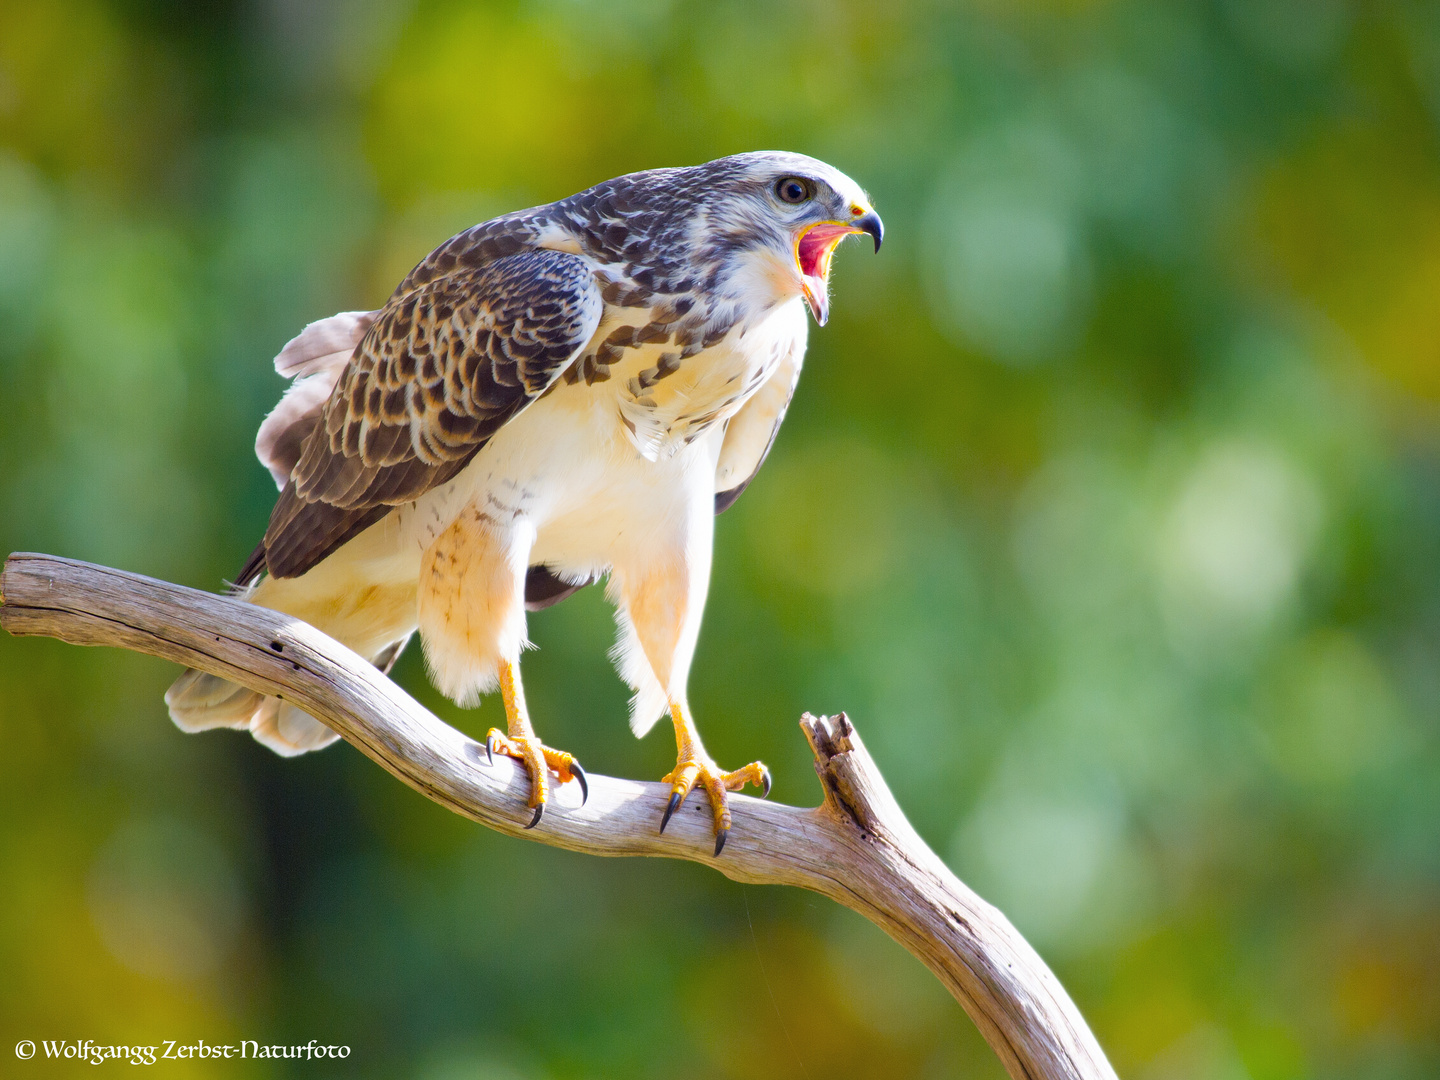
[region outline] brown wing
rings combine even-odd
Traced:
[[[538,396],[574,361],[597,329],[604,305],[592,272],[580,257],[540,249],[504,256],[474,268],[463,266],[396,295],[378,315],[336,385],[272,513],[263,544],[263,565],[253,556],[237,585],[252,579],[264,567],[276,577],[296,577],[398,506],[453,478],[500,427]]]

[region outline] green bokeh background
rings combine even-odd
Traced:
[[[889,229],[879,258],[852,244],[836,259],[832,324],[814,333],[802,386],[769,465],[718,528],[714,584],[691,689],[700,725],[723,764],[766,759],[785,802],[818,802],[798,713],[849,710],[920,832],[970,884],[1009,913],[1070,988],[1123,1077],[1186,1080],[1440,1075],[1440,10],[1424,0],[1007,0],[886,3],[528,0],[506,4],[3,0],[0,35],[0,550],[46,550],[215,589],[260,536],[275,490],[249,447],[282,388],[269,359],[308,320],[380,303],[410,264],[460,227],[630,171],[775,146],[822,156],[866,184]],[[322,1041],[353,1046],[347,1067],[169,1064],[171,1075],[545,1078],[998,1077],[1000,1066],[924,968],[866,923],[807,893],[739,886],[693,864],[589,859],[488,834],[408,791],[347,746],[285,762],[240,735],[181,736],[160,703],[174,666],[127,653],[0,638],[0,1074],[60,1073],[9,1057],[15,1039]],[[604,658],[614,627],[598,589],[532,618],[526,684],[540,732],[599,772],[657,779],[674,760],[665,726],[640,743],[625,730],[625,693]],[[473,734],[497,720],[496,702],[466,713],[437,697],[413,648],[396,677],[436,712]]]

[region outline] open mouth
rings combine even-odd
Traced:
[[[841,222],[821,222],[806,229],[796,241],[796,262],[802,278],[804,296],[818,324],[823,326],[828,319],[828,275],[831,258],[836,247],[847,236],[866,231]]]
[[[827,276],[831,257],[837,244],[847,236],[861,232],[852,226],[835,222],[824,222],[808,228],[801,236],[797,244],[797,261],[803,276],[823,278]]]

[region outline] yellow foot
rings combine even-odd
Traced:
[[[771,789],[771,774],[762,762],[754,762],[734,772],[724,773],[709,759],[686,758],[682,757],[673,771],[662,778],[662,782],[672,783],[672,793],[659,830],[663,833],[672,815],[683,803],[697,782],[705,790],[711,802],[716,838],[714,854],[718,857],[723,849],[731,826],[731,814],[728,807],[727,792],[740,790],[747,782],[762,788],[762,798],[767,797]]]
[[[525,765],[531,780],[531,795],[528,803],[535,811],[533,819],[525,828],[534,828],[542,818],[548,793],[547,770],[554,771],[561,783],[578,779],[582,794],[582,807],[588,798],[588,781],[584,771],[572,755],[543,745],[538,739],[522,736],[511,736],[493,727],[487,735],[486,744],[487,756],[493,765],[493,755],[497,752],[521,761]]]

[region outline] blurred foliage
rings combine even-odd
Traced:
[[[719,527],[714,587],[692,688],[702,728],[722,763],[767,759],[786,802],[818,800],[797,713],[849,709],[923,835],[1050,958],[1127,1078],[1435,1077],[1440,1069],[1440,7],[1420,0],[917,0],[879,4],[622,0],[180,3],[170,0],[0,1],[0,548],[54,551],[214,589],[262,532],[274,490],[249,451],[256,424],[280,393],[269,359],[307,320],[380,302],[411,263],[452,232],[500,211],[551,200],[617,173],[776,146],[824,157],[867,184],[889,227],[885,252],[840,257],[832,325],[813,334],[807,374],[770,465]],[[921,1077],[1001,1075],[970,1024],[924,969],[866,923],[807,894],[740,887],[694,865],[587,859],[493,836],[429,804],[345,747],[285,762],[238,735],[181,736],[159,700],[175,669],[136,655],[0,641],[0,858],[7,901],[0,922],[0,1047],[22,1038],[350,1043],[346,1074],[374,1077]],[[597,589],[533,619],[527,684],[540,731],[597,771],[657,778],[674,760],[668,734],[633,741],[605,654],[614,626]],[[437,698],[413,649],[397,677],[448,720],[480,733],[498,707],[467,714]],[[287,1077],[307,1070],[237,1066],[193,1072]]]

